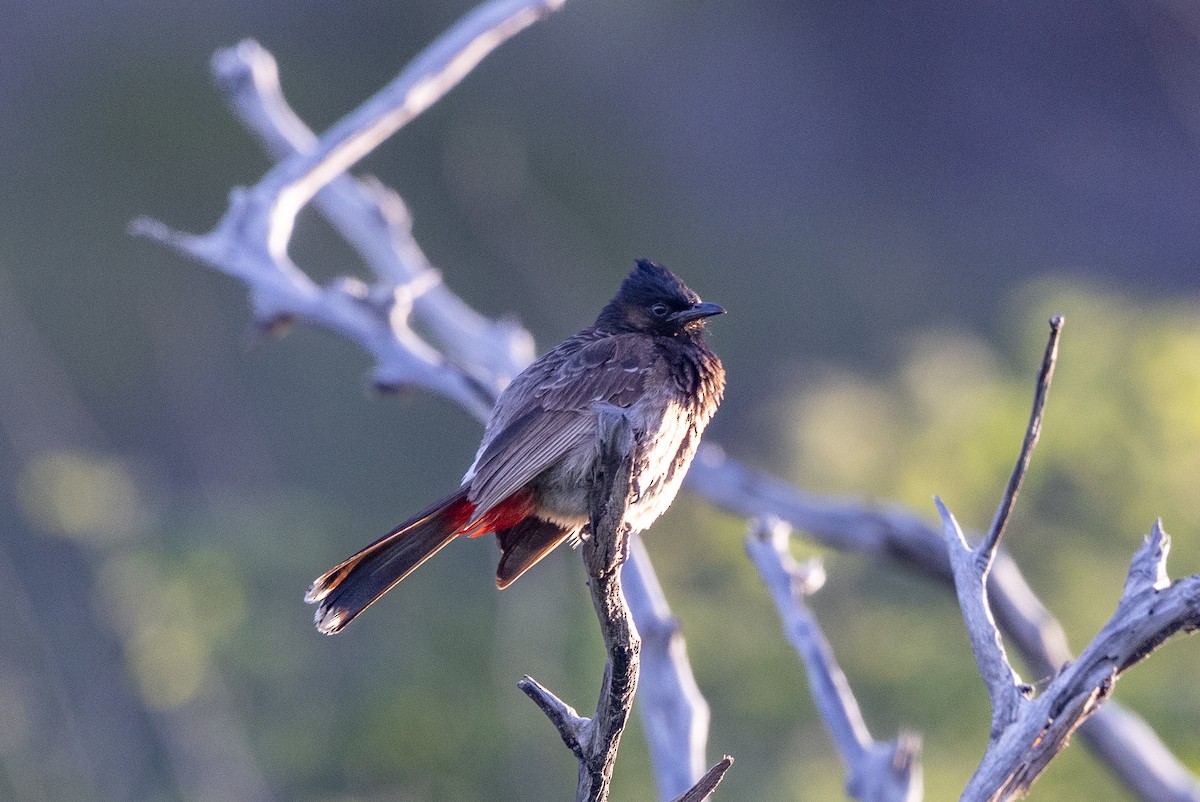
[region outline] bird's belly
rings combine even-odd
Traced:
[[[634,531],[644,531],[669,507],[678,491],[684,475],[698,444],[699,434],[690,414],[672,403],[664,413],[631,417],[636,443],[635,463],[633,467],[633,491],[626,519]],[[536,481],[540,517],[571,527],[581,527],[589,521],[588,488],[599,454],[599,447],[568,457],[541,474]]]
[[[693,413],[672,403],[657,422],[657,426],[647,430],[645,436],[640,440],[634,470],[634,482],[633,495],[626,518],[634,531],[641,531],[649,527],[673,502],[699,442],[699,435]]]

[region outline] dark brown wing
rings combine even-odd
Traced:
[[[647,383],[656,351],[651,343],[631,335],[599,335],[587,330],[561,344],[521,373],[500,397],[472,470],[470,499],[476,506],[477,517],[524,486],[574,448],[595,437],[596,406],[607,404],[626,407],[638,399]]]

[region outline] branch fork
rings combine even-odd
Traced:
[[[1064,666],[1037,698],[1010,665],[988,601],[986,579],[995,559],[1009,513],[1013,507],[1041,429],[1042,415],[1056,359],[1063,318],[1054,316],[1023,446],[990,531],[979,546],[972,550],[952,513],[936,498],[960,604],[980,673],[987,687],[993,709],[988,748],[964,792],[963,800],[1006,800],[1023,795],[1058,752],[1065,746],[1069,736],[1111,696],[1117,678],[1176,633],[1200,628],[1200,574],[1171,583],[1165,569],[1170,540],[1158,521],[1134,555],[1115,613],[1076,660]]]
[[[1064,746],[1072,733],[1108,700],[1119,677],[1177,633],[1200,629],[1200,574],[1169,582],[1165,568],[1170,539],[1157,520],[1132,559],[1123,592],[1113,615],[1075,661],[1064,667],[1036,699],[992,677],[988,684],[994,703],[1006,704],[1004,716],[992,715],[1000,727],[993,729],[987,751],[962,797],[966,800],[1005,800],[1024,795],[1037,777]],[[999,646],[988,660],[995,665],[1006,664]],[[952,517],[946,519],[950,536],[956,536],[957,526]]]
[[[225,215],[207,235],[192,235],[175,231],[157,221],[142,218],[131,224],[132,233],[158,240],[249,284],[256,320],[268,327],[281,319],[297,318],[327,328],[360,344],[376,361],[374,384],[384,387],[419,385],[436,391],[485,418],[504,378],[494,373],[496,364],[514,368],[512,356],[528,362],[532,351],[528,337],[522,337],[512,325],[487,326],[476,314],[466,313],[466,324],[493,330],[502,344],[491,356],[508,355],[485,371],[465,360],[450,360],[410,329],[403,315],[381,320],[357,307],[343,292],[318,287],[291,259],[287,253],[297,214],[315,195],[328,190],[319,207],[379,273],[398,285],[429,266],[406,229],[408,218],[396,196],[345,175],[346,170],[451,89],[496,46],[560,6],[564,0],[492,0],[469,13],[421,53],[400,75],[317,139],[283,102],[274,61],[252,42],[217,54],[213,63],[220,86],[234,95],[235,106],[279,161],[253,188],[233,190]],[[436,330],[452,346],[463,341],[444,315],[430,314]],[[442,297],[442,307],[465,308]]]

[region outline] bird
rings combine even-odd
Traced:
[[[706,319],[726,312],[720,305],[705,302],[668,268],[641,258],[593,323],[558,345],[519,373],[497,397],[475,458],[457,489],[314,580],[304,600],[317,606],[314,617],[318,631],[332,636],[454,538],[495,534],[501,553],[496,574],[497,588],[506,588],[563,541],[585,538],[589,519],[589,478],[601,453],[599,416],[615,410],[627,417],[634,437],[631,500],[624,519],[630,531],[645,531],[672,503],[698,447],[701,436],[724,396],[724,365],[704,341]]]

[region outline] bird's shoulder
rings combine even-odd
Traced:
[[[514,410],[536,406],[546,410],[581,411],[592,408],[596,401],[625,407],[634,402],[646,384],[666,377],[661,351],[646,336],[633,333],[615,333],[586,329],[564,341],[535,362],[514,380],[504,394]]]

